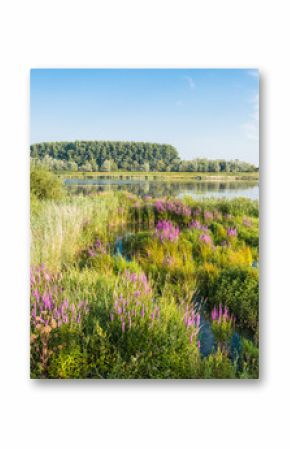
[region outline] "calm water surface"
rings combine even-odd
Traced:
[[[140,196],[149,195],[153,197],[172,196],[180,198],[187,195],[197,198],[209,197],[218,198],[227,198],[244,197],[255,200],[259,198],[259,187],[258,182],[254,181],[173,181],[152,180],[138,179],[120,179],[107,176],[100,176],[100,177],[76,179],[65,179],[65,184],[70,192],[75,193],[91,194],[95,192],[115,190],[125,190]]]

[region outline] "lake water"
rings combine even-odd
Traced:
[[[76,179],[65,179],[64,183],[71,193],[93,194],[94,192],[116,190],[125,190],[140,196],[149,195],[153,197],[174,196],[180,198],[187,195],[197,198],[209,197],[218,198],[226,198],[245,197],[255,200],[259,199],[259,186],[257,181],[173,181],[163,181],[159,179],[145,180],[147,179],[121,179],[108,176],[100,176],[100,177]]]

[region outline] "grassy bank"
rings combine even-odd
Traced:
[[[193,181],[254,181],[259,181],[259,172],[243,173],[233,173],[193,172],[130,172],[126,171],[106,172],[68,172],[59,172],[58,175],[66,179],[75,178],[75,179],[79,178],[103,176],[132,178],[149,179],[155,180],[156,179],[160,179],[163,181],[169,181],[173,180],[176,181],[180,180]]]

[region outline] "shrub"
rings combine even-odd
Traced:
[[[86,354],[84,354],[81,350],[78,346],[74,348],[68,348],[55,354],[51,359],[49,366],[48,373],[48,378],[59,379],[79,379],[88,377],[88,367]]]
[[[239,238],[245,242],[249,246],[257,248],[259,244],[259,236],[258,229],[256,228],[242,228],[242,226],[239,230]]]
[[[211,289],[209,301],[217,306],[220,302],[221,303],[229,308],[235,316],[239,325],[255,331],[258,325],[259,284],[258,275],[258,269],[235,267],[222,270]]]
[[[65,192],[62,183],[58,177],[52,173],[43,169],[31,168],[30,175],[30,189],[31,195],[36,197],[40,199],[51,199],[58,200],[64,197]]]
[[[259,349],[254,343],[247,339],[243,338],[242,341],[242,373],[241,377],[250,378],[256,379],[259,378]]]
[[[215,306],[211,313],[212,323],[212,327],[213,333],[218,344],[221,350],[228,351],[228,345],[231,337],[232,337],[234,330],[233,331],[234,318],[229,312],[226,305],[223,310],[221,303],[217,309]]]
[[[228,356],[219,350],[218,349],[217,353],[209,355],[208,357],[203,359],[202,366],[202,373],[201,377],[207,379],[231,379],[236,377],[236,370],[235,366],[231,362]]]

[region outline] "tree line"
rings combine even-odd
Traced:
[[[252,164],[236,160],[227,161],[222,159],[218,160],[212,160],[201,158],[192,159],[191,161],[181,160],[175,147],[165,144],[158,144],[143,142],[121,142],[99,141],[78,141],[74,142],[47,142],[30,145],[30,155],[35,164],[40,164],[49,170],[60,171],[98,171],[107,172],[120,170],[125,171],[130,171],[193,172],[251,172],[259,170]]]

